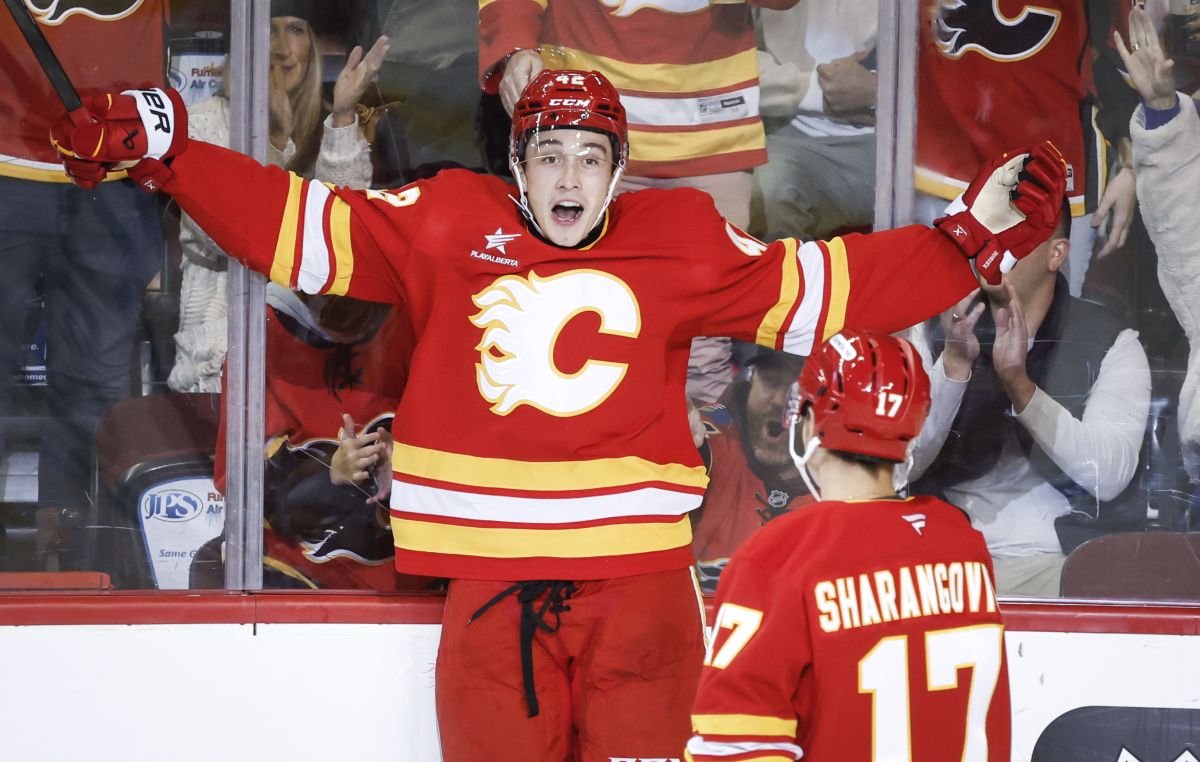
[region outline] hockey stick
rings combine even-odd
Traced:
[[[78,125],[88,124],[91,120],[74,86],[23,0],[4,0],[4,3],[73,122]]]

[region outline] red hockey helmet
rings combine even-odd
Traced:
[[[895,462],[904,462],[908,445],[919,433],[930,409],[930,383],[918,353],[909,341],[884,334],[844,330],[828,339],[807,361],[799,378],[797,414],[806,403],[811,403],[815,435],[825,449],[861,454]]]
[[[515,170],[530,134],[538,129],[574,128],[604,133],[610,138],[614,165],[623,168],[628,154],[628,134],[626,116],[617,91],[605,77],[596,71],[562,70],[543,69],[530,80],[513,110],[510,140],[510,164]]]

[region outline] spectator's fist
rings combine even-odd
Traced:
[[[77,183],[89,187],[102,179],[107,171],[130,164],[129,175],[150,191],[156,191],[171,174],[163,161],[181,152],[187,144],[187,122],[185,106],[176,90],[144,89],[97,95],[87,99],[84,105],[91,118],[80,126],[66,116],[52,126],[51,139],[63,160],[68,174]]]
[[[523,49],[517,51],[510,56],[505,66],[504,73],[499,86],[499,94],[503,105],[508,114],[511,115],[526,86],[533,77],[545,68],[542,56],[539,51],[531,49]]]
[[[1053,143],[1045,141],[1030,152],[1005,152],[980,171],[963,195],[948,207],[947,215],[935,221],[936,226],[951,237],[968,258],[974,258],[977,273],[989,284],[999,284],[1002,274],[1052,235],[1060,214],[1066,181],[1066,162]]]

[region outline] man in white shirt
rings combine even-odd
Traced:
[[[755,181],[761,196],[761,219],[756,210],[751,229],[769,239],[798,235],[821,238],[843,227],[870,227],[874,217],[875,177],[875,114],[876,92],[875,54],[878,4],[875,0],[811,0],[784,11],[757,9],[762,41],[759,53],[760,107],[767,130],[768,164],[755,168]]]
[[[1069,296],[1066,279],[1059,273],[1070,252],[1069,215],[1065,210],[1056,232],[1007,275],[1003,285],[969,296],[941,317],[944,336],[932,349],[944,348],[931,370],[932,413],[915,447],[911,481],[925,475],[917,491],[934,491],[965,510],[985,537],[994,559],[999,592],[1056,597],[1063,563],[1074,543],[1056,531],[1056,521],[1070,514],[1098,519],[1102,502],[1112,500],[1129,484],[1136,470],[1149,408],[1150,378],[1148,360],[1136,333],[1097,305]]]

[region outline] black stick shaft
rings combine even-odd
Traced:
[[[59,98],[68,112],[72,114],[82,108],[80,97],[67,74],[23,0],[3,0],[13,18]]]

